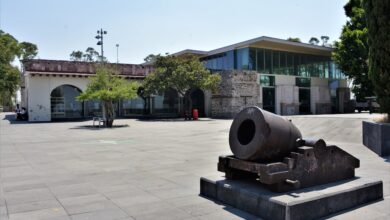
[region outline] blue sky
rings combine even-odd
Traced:
[[[38,57],[44,59],[69,59],[69,54],[74,50],[83,50],[91,46],[100,52],[100,47],[96,45],[97,40],[94,38],[98,29],[102,28],[108,32],[105,38],[105,56],[112,62],[116,62],[116,44],[119,44],[119,61],[125,63],[141,63],[147,55],[167,52],[172,53],[185,49],[209,50],[261,36],[267,36],[285,39],[289,37],[299,37],[305,43],[313,36],[318,38],[322,35],[330,36],[330,41],[338,40],[342,26],[346,20],[343,9],[347,0],[241,0],[142,0],[137,1],[127,0],[0,0],[0,28],[16,37],[20,41],[27,41],[37,44],[39,50]]]

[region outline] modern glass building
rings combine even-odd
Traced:
[[[198,56],[204,63],[205,67],[214,73],[228,74],[232,72],[237,73],[256,74],[260,92],[256,98],[256,94],[246,95],[251,91],[241,91],[246,100],[251,97],[259,101],[252,100],[251,104],[259,105],[268,111],[275,112],[279,114],[301,114],[320,113],[343,112],[344,107],[345,97],[349,92],[344,75],[337,67],[331,58],[332,48],[290,41],[267,37],[259,37],[210,51],[183,50],[175,55],[191,54]],[[237,93],[231,96],[232,105],[236,109],[240,102]],[[229,95],[224,93],[225,101]],[[233,85],[233,90],[238,91]],[[239,84],[244,82],[235,82]]]

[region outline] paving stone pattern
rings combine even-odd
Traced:
[[[1,112],[0,119],[0,220],[51,219],[60,220],[75,219],[237,219],[254,219],[255,217],[239,210],[199,197],[199,181],[201,176],[222,175],[216,171],[218,156],[222,154],[230,154],[228,143],[228,132],[232,120],[203,119],[199,121],[166,120],[158,121],[142,121],[134,119],[117,119],[114,124],[123,126],[110,129],[93,129],[91,121],[52,123],[18,123],[11,120],[14,116]],[[384,183],[384,200],[343,213],[331,217],[335,219],[387,219],[390,214],[390,158],[378,156],[362,145],[361,122],[366,115],[325,116],[289,116],[301,130],[304,136],[320,136],[330,143],[336,144],[361,160],[361,167],[357,171],[357,175],[363,178],[381,178]]]

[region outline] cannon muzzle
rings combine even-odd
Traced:
[[[287,155],[297,147],[297,139],[303,138],[298,128],[290,121],[282,117],[269,112],[257,107],[249,107],[244,109],[236,115],[231,126],[229,134],[229,142],[231,150],[235,157],[243,160],[260,161],[268,161],[281,159]]]

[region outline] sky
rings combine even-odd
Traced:
[[[104,54],[110,62],[117,62],[117,51],[116,44],[119,44],[118,51],[118,60],[122,63],[142,63],[144,58],[150,54],[157,54],[174,53],[185,49],[210,50],[262,36],[266,36],[284,39],[291,37],[298,37],[304,42],[308,42],[311,37],[330,36],[330,42],[338,39],[343,25],[347,19],[342,8],[348,0],[235,0],[112,0],[108,1],[98,0],[0,0],[0,29],[12,35],[20,41],[26,41],[37,44],[39,50],[38,58],[46,59],[69,60],[69,54],[75,50],[85,51],[86,47],[91,47],[100,52],[100,46],[96,45],[97,41],[95,37],[98,29],[102,28],[108,32],[104,37]]]

